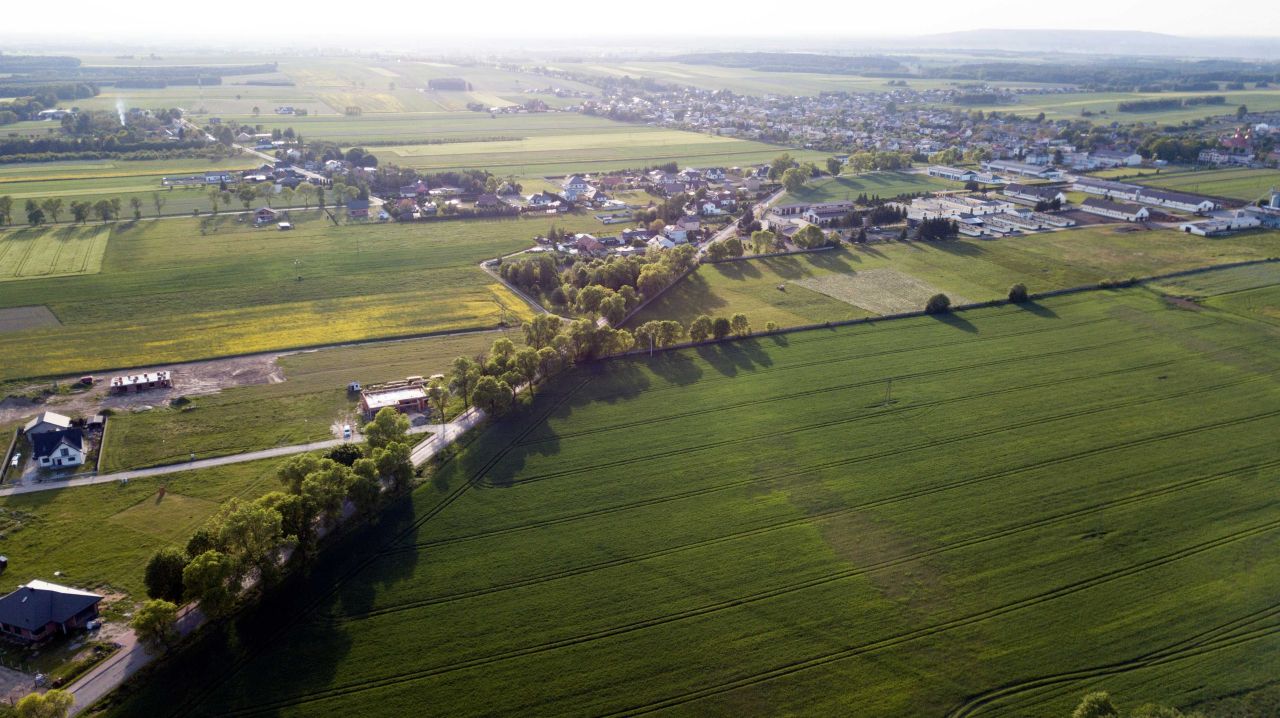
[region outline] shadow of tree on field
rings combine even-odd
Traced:
[[[734,281],[742,281],[748,278],[757,279],[763,276],[754,261],[736,261],[732,262],[727,262],[711,265],[721,276]],[[699,272],[695,272],[692,276],[698,276]]]
[[[1059,318],[1058,314],[1048,307],[1035,301],[1027,301],[1017,305],[1025,310],[1044,318]]]
[[[648,362],[648,368],[656,375],[677,386],[684,386],[694,383],[702,377],[703,373],[697,362],[686,352],[664,352]]]
[[[955,313],[947,312],[948,313],[930,315],[939,322],[967,332],[978,333],[978,328],[973,323]]]

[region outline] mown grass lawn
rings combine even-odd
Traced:
[[[250,499],[278,488],[274,470],[280,460],[267,460],[130,481],[124,485],[113,483],[0,498],[0,516],[5,520],[4,551],[10,561],[1,588],[6,592],[35,578],[92,589],[124,593],[130,601],[144,600],[143,568],[155,550],[167,545],[184,546],[191,532],[225,501],[234,496]],[[161,485],[167,489],[163,499],[157,493]]]
[[[977,302],[1004,297],[1012,284],[1022,282],[1033,292],[1091,284],[1104,280],[1153,275],[1198,267],[1273,256],[1280,233],[1260,232],[1213,239],[1195,238],[1170,230],[1119,233],[1112,227],[1092,227],[995,240],[893,243],[851,247],[831,252],[703,266],[632,319],[634,325],[654,319],[676,319],[686,324],[700,314],[727,315],[741,310],[758,330],[771,321],[787,327],[875,315],[880,307],[896,305],[895,282],[858,283],[866,298],[840,291],[830,297],[815,290],[830,275],[886,270],[912,278],[951,296]]]
[[[1266,169],[1234,168],[1203,170],[1143,177],[1137,182],[1145,185],[1179,191],[1233,199],[1248,202],[1261,198],[1269,199],[1271,190],[1280,187],[1280,170]]]
[[[1154,700],[1184,706],[1272,682],[1280,629],[1274,586],[1280,578],[1280,520],[1270,489],[1280,474],[1273,436],[1280,430],[1279,352],[1269,326],[1221,311],[1178,308],[1144,288],[1066,296],[1037,304],[786,335],[588,365],[558,378],[522,413],[489,426],[415,493],[249,614],[174,659],[111,715],[483,715],[780,714],[971,715],[1055,717],[1066,715],[1083,692],[1105,687],[1127,706]]]
[[[415,224],[332,224],[313,213],[294,212],[294,232],[256,229],[228,217],[200,220],[163,220],[114,224],[99,274],[9,282],[0,297],[0,307],[48,305],[63,326],[5,333],[0,349],[0,379],[61,374],[377,338],[488,328],[529,317],[530,308],[477,267],[480,261],[529,246],[533,235],[546,232],[553,222],[547,218],[440,222]],[[603,226],[591,216],[556,216],[553,224],[569,231],[593,231]]]

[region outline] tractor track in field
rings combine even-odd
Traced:
[[[1023,431],[1030,427],[1137,406],[1192,396],[1258,380],[1271,374],[1249,376],[1196,389],[1152,398],[1142,397],[1104,403],[1094,407],[1078,409],[1051,415],[1028,422],[1002,428],[986,428],[887,450],[840,459],[809,467],[808,470],[820,470],[894,456],[918,450],[949,445],[988,435],[1011,431]],[[476,486],[502,488],[525,485],[538,482],[691,454],[743,444],[753,444],[778,437],[820,430],[884,416],[890,412],[886,411],[878,414],[860,414],[795,426],[785,429],[715,441],[585,466],[544,473],[504,483],[487,482],[482,475],[476,478]],[[909,409],[925,408],[923,404]],[[901,411],[907,411],[909,407],[902,407]]]
[[[776,523],[730,534],[550,573],[495,586],[402,603],[364,612],[330,617],[333,622],[347,622],[461,600],[539,584],[671,555],[842,516],[882,504],[884,499],[858,505],[832,509],[809,515],[787,519]],[[1168,484],[1114,499],[1055,514],[942,546],[920,551],[870,566],[843,570],[829,575],[831,580],[854,576],[1019,534],[1028,531],[1110,510],[1144,502],[1252,472],[1280,467],[1279,459]],[[1131,478],[1164,471],[1157,469],[1125,476]]]
[[[693,701],[776,679],[859,655],[870,653],[959,628],[963,628],[1132,576],[1244,540],[1269,533],[1280,528],[1280,519],[1247,528],[1086,579],[1072,582],[1051,590],[964,616],[881,639],[820,654],[804,660],[792,662],[715,685],[605,714],[607,716],[638,715],[686,704]]]
[[[424,541],[387,549],[387,553],[411,550],[477,540],[564,523],[697,496],[797,475],[797,470],[793,469],[783,474],[755,477],[627,503],[566,516],[538,521],[477,533]],[[1064,380],[1056,380],[1012,387],[918,405],[912,408],[921,408],[1035,388],[1040,388],[1076,381],[1085,377],[1074,377]],[[1091,374],[1087,378],[1121,374],[1191,361],[1190,359],[1157,362],[1098,374]],[[798,473],[806,472],[803,466]]]
[[[624,429],[660,422],[677,420],[754,406],[765,405],[787,400],[864,387],[883,386],[884,377],[869,379],[747,400],[718,406],[656,416],[651,419],[629,421],[599,426],[572,432],[558,433],[550,437],[529,439],[519,442],[516,446],[533,446],[544,443]],[[1035,354],[1025,354],[1009,358],[977,362],[961,365],[951,365],[941,368],[893,375],[893,379],[901,381],[943,376],[1002,365],[1089,352],[1105,347],[1110,348],[1147,339],[1148,335],[1143,334],[1120,341],[1061,349]],[[1233,350],[1252,345],[1242,344],[1217,351]],[[1115,372],[1104,372],[1096,376],[1104,376]],[[1180,360],[1166,360],[1165,365]]]
[[[1132,576],[1230,544],[1280,529],[1280,518],[1192,545],[1169,553],[1073,582],[1024,598],[963,616],[873,641],[848,647],[713,686],[626,709],[609,715],[631,715],[651,712],[798,672],[853,656],[872,652],[982,622]],[[281,708],[315,702],[416,681],[444,674],[483,666],[613,637],[677,621],[711,614],[838,580],[827,577],[819,577],[799,584],[769,590],[700,607],[567,638],[440,666],[409,671],[349,685],[330,688],[257,704],[252,707],[223,713],[229,716],[246,716],[277,711]]]
[[[1280,632],[1280,603],[1267,607],[1142,655],[1127,660],[1065,672],[1048,674],[1012,683],[969,697],[961,704],[947,712],[946,718],[967,718],[991,704],[1020,695],[1082,680],[1118,674],[1164,664],[1242,645]],[[1258,626],[1253,624],[1270,620],[1266,625]]]
[[[336,578],[328,589],[319,593],[296,612],[292,620],[281,622],[272,633],[272,637],[279,637],[292,627],[302,624],[321,605],[341,590],[345,584],[379,559],[380,553],[374,552],[364,557],[344,573]],[[271,642],[263,641],[260,648],[250,651],[242,651],[238,659],[226,667],[221,676],[174,708],[170,716],[186,716],[192,706],[200,705],[215,692],[219,686],[261,654]],[[474,479],[463,482],[431,508],[390,539],[395,542],[410,534],[450,505],[467,492],[474,484]],[[589,376],[549,405],[536,421],[532,421],[529,428],[517,435],[517,439],[531,431],[591,381]],[[504,456],[512,448],[510,443],[486,462],[486,467]],[[445,463],[453,461],[454,457],[449,457]]]

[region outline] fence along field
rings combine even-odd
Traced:
[[[799,333],[590,365],[562,376],[521,415],[491,425],[406,501],[328,553],[309,575],[281,589],[268,604],[180,656],[112,715],[321,715],[640,714],[667,709],[703,716],[757,711],[847,715],[873,704],[877,715],[968,715],[967,700],[1002,686],[982,715],[1061,716],[1099,679],[1127,705],[1157,699],[1183,704],[1260,685],[1275,678],[1268,657],[1280,650],[1280,607],[1272,589],[1280,577],[1280,517],[1269,495],[1280,470],[1273,439],[1280,426],[1279,350],[1265,326],[1220,312],[1178,309],[1144,288],[1060,297],[1040,304]],[[887,403],[884,379],[896,377]]]

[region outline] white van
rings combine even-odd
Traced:
[[[353,433],[350,424],[344,424],[342,428],[342,436],[344,439],[348,439],[352,438]]]

